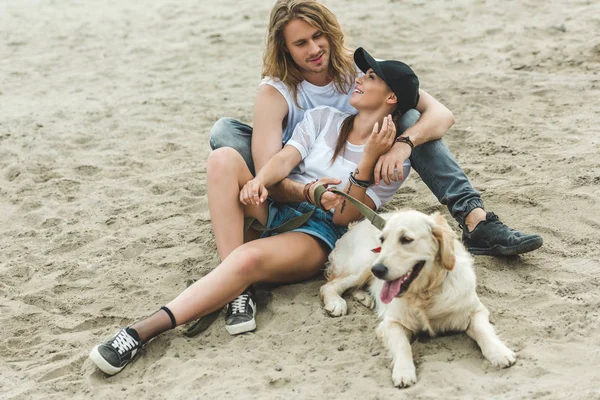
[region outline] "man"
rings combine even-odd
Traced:
[[[215,124],[210,133],[211,148],[232,147],[240,152],[253,173],[261,169],[272,156],[280,150],[290,137],[296,124],[301,121],[305,110],[324,105],[334,107],[350,113],[356,112],[347,102],[354,89],[354,80],[358,72],[352,60],[352,52],[344,44],[344,36],[336,17],[324,6],[313,0],[278,0],[272,9],[264,58],[263,77],[256,98],[254,113],[254,128],[231,119],[222,119]],[[472,186],[441,138],[454,123],[453,114],[444,106],[421,89],[417,108],[404,113],[398,123],[399,138],[389,152],[380,158],[375,169],[374,180],[377,185],[383,180],[387,184],[402,177],[402,165],[409,158],[412,167],[442,204],[447,205],[451,214],[458,222],[463,231],[462,239],[471,253],[479,255],[514,255],[532,251],[540,247],[544,240],[538,235],[528,235],[509,228],[501,222],[495,214],[485,212],[480,194]],[[231,335],[255,329],[256,306],[250,289],[228,305],[226,326]],[[304,202],[303,185],[287,179],[268,191],[279,202]],[[336,196],[327,191],[323,196]]]

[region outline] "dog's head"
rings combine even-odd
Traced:
[[[380,296],[383,303],[389,303],[396,297],[402,296],[406,293],[417,293],[430,288],[441,282],[447,271],[452,270],[455,264],[454,243],[456,236],[448,224],[445,218],[437,212],[432,215],[428,215],[412,210],[393,214],[388,220],[380,236],[381,246],[380,252],[371,269],[374,276],[385,281]]]

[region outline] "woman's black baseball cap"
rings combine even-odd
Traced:
[[[411,68],[403,62],[389,60],[381,61],[377,61],[366,51],[360,46],[354,53],[354,61],[360,70],[365,73],[371,68],[392,90],[397,97],[399,110],[403,113],[416,107],[419,99],[419,82],[418,78]]]

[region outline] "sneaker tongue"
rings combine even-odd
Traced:
[[[393,281],[385,281],[383,287],[381,291],[380,296],[381,301],[385,304],[389,304],[400,292],[402,283],[400,278]]]
[[[132,338],[133,338],[137,341],[140,342],[141,340],[138,333],[135,329],[128,327],[127,326],[126,331]]]

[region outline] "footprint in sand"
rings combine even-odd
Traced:
[[[75,170],[79,176],[93,176],[97,174],[102,171],[102,168],[96,167],[97,166],[86,165],[82,165],[75,168]]]

